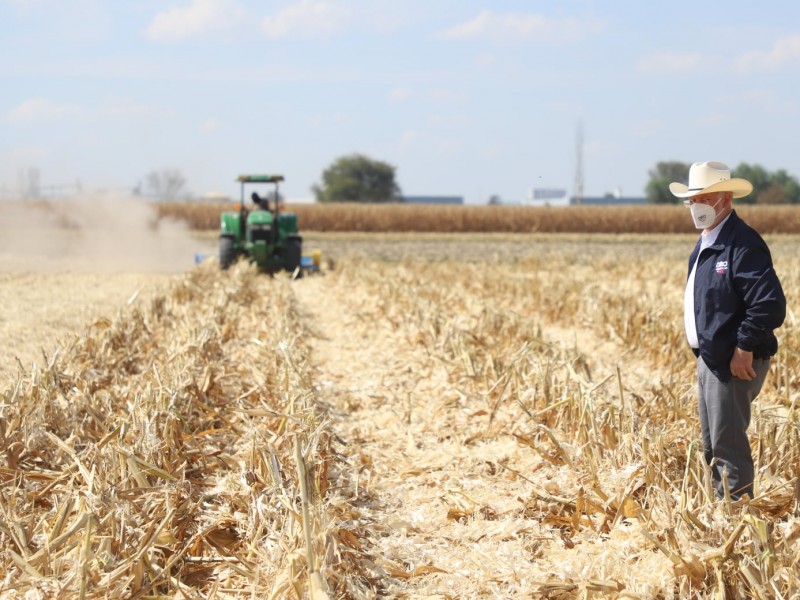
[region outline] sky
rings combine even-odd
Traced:
[[[356,153],[393,164],[401,191],[408,195],[459,195],[468,203],[483,204],[494,194],[511,203],[524,199],[533,187],[574,190],[580,162],[587,197],[621,190],[623,196],[643,196],[649,170],[662,160],[744,162],[800,173],[800,1],[696,2],[464,0],[0,0],[0,194],[14,193],[25,170],[38,169],[43,186],[80,185],[85,189],[131,190],[153,171],[178,170],[192,195],[220,193],[238,198],[238,173],[280,173],[286,177],[282,190],[288,200],[310,199],[324,169],[340,156]]]

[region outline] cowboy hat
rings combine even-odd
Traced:
[[[674,196],[681,198],[689,198],[697,195],[718,192],[733,192],[733,198],[741,198],[752,192],[753,187],[751,183],[745,179],[731,178],[728,166],[723,163],[714,161],[691,164],[689,172],[688,186],[682,183],[674,182],[668,186]]]

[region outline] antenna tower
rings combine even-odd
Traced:
[[[579,205],[582,204],[583,198],[584,179],[583,176],[583,125],[582,120],[579,120],[577,126],[575,147],[576,157],[576,163],[574,187],[574,203]]]

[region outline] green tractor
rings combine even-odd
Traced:
[[[222,212],[221,217],[221,226],[219,240],[219,261],[222,269],[227,269],[240,257],[246,257],[263,271],[272,274],[282,270],[290,271],[297,277],[302,275],[302,237],[298,234],[297,217],[294,213],[280,213],[279,183],[285,179],[282,175],[240,175],[237,179],[241,184],[241,198],[238,211]],[[275,184],[271,200],[269,195],[261,196],[255,191],[251,194],[253,208],[248,209],[245,204],[245,184]]]

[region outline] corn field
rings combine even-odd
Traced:
[[[297,214],[301,230],[320,232],[425,232],[448,233],[482,232],[517,233],[691,233],[693,228],[687,209],[682,206],[645,205],[641,206],[578,206],[556,207],[492,206],[468,206],[338,203],[334,204],[303,204],[287,205],[286,210]],[[751,206],[738,204],[734,207],[744,219],[762,233],[800,233],[800,208],[795,206]],[[221,211],[237,210],[237,204],[189,203],[159,203],[156,207],[160,216],[182,220],[195,230],[218,230]]]
[[[788,236],[768,238],[789,304],[787,321],[778,333],[782,345],[754,409],[750,435],[756,467],[755,498],[748,502],[716,501],[702,456],[696,410],[694,360],[683,338],[681,302],[691,239],[679,235],[632,238],[531,236],[483,243],[496,251],[476,252],[471,237],[426,245],[401,238],[402,254],[341,250],[334,270],[299,280],[261,275],[244,263],[222,273],[213,258],[173,280],[161,292],[129,302],[111,318],[99,318],[7,383],[2,394],[0,476],[0,598],[110,597],[295,598],[793,598],[800,595],[800,543],[797,304],[800,287],[798,241]]]

